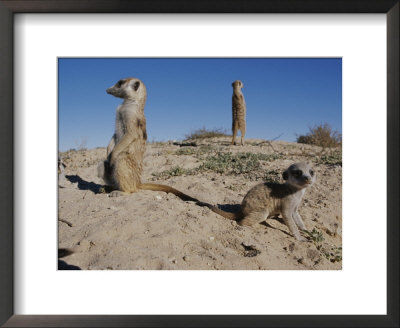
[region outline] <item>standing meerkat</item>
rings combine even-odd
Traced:
[[[205,203],[198,202],[199,205],[208,207],[213,211],[228,219],[235,220],[241,225],[245,225],[252,226],[265,220],[270,217],[273,217],[281,214],[284,221],[287,226],[296,239],[302,241],[306,240],[304,237],[300,236],[299,229],[306,230],[304,223],[298,212],[298,209],[306,189],[314,183],[316,178],[314,171],[307,163],[302,162],[293,164],[283,172],[283,178],[286,182],[282,184],[278,183],[269,183],[269,182],[258,184],[248,191],[242,202],[240,209],[235,213],[226,212],[215,206]]]
[[[239,80],[237,80],[232,83],[233,88],[232,103],[232,134],[233,132],[232,139],[232,145],[237,143],[235,142],[237,131],[240,130],[241,132],[241,145],[244,146],[244,139],[246,131],[246,122],[245,118],[246,114],[246,107],[245,100],[243,94],[241,90],[243,87],[243,83]]]
[[[143,168],[143,159],[147,137],[146,126],[146,119],[144,113],[144,108],[147,96],[146,88],[143,82],[136,78],[127,78],[118,81],[115,85],[105,90],[109,94],[124,99],[123,103],[119,105],[116,112],[115,131],[107,147],[107,156],[106,160],[99,163],[98,168],[98,176],[103,179],[106,184],[114,189],[109,196],[113,197],[136,192],[138,189],[169,192],[174,194],[184,200],[195,201],[199,201],[171,187],[157,184],[141,184],[141,176]]]

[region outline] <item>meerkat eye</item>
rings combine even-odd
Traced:
[[[121,86],[123,82],[123,80],[119,80],[116,85],[117,87],[121,87]]]
[[[311,176],[314,176],[314,172],[315,171],[311,170],[309,172]]]
[[[293,173],[294,176],[297,177],[301,177],[303,173],[301,170],[295,170]]]

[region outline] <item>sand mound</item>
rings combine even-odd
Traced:
[[[252,270],[263,269],[341,269],[342,221],[342,177],[341,152],[333,150],[324,150],[319,147],[279,141],[269,143],[264,140],[247,139],[245,147],[229,145],[230,138],[191,140],[198,146],[179,146],[172,143],[148,143],[144,163],[143,181],[169,185],[203,201],[222,205],[229,209],[240,203],[248,190],[256,184],[265,181],[282,181],[281,174],[292,162],[306,161],[313,165],[318,180],[306,193],[299,211],[310,233],[308,242],[298,242],[292,237],[280,218],[270,219],[255,228],[243,227],[191,202],[185,202],[173,195],[161,192],[143,191],[127,196],[111,198],[101,188],[103,183],[96,175],[97,162],[105,158],[106,148],[63,152],[59,154],[66,165],[64,178],[59,180],[59,247],[72,249],[74,253],[63,258],[63,268],[100,269],[175,269],[230,269]]]

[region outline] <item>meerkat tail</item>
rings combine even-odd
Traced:
[[[228,212],[222,210],[217,207],[212,205],[205,202],[199,201],[199,200],[188,195],[172,187],[160,184],[154,184],[146,183],[139,185],[139,189],[145,190],[158,191],[162,191],[167,193],[171,193],[175,195],[185,201],[192,201],[196,203],[196,205],[203,207],[207,207],[214,212],[228,219],[232,220],[236,220],[238,214],[234,213]]]
[[[176,189],[166,185],[158,184],[145,183],[140,185],[139,188],[140,189],[144,190],[161,191],[168,193],[171,193],[175,195],[185,201],[188,201],[199,202],[199,200],[188,195]]]
[[[207,207],[214,212],[222,216],[227,219],[232,220],[236,220],[238,216],[236,212],[235,213],[229,212],[224,211],[218,208],[219,207],[203,202],[199,201],[196,203],[198,206]]]

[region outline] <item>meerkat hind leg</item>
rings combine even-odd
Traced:
[[[235,139],[236,139],[237,130],[235,129],[233,132],[231,145],[235,145],[236,143]]]
[[[242,225],[250,226],[254,226],[254,225],[263,221],[268,217],[268,213],[265,211],[261,211],[259,212],[252,212],[245,216],[240,220],[238,222],[239,225],[244,226]]]
[[[243,128],[239,131],[241,131],[241,144],[243,147],[244,143],[244,139],[246,131],[245,128]]]

